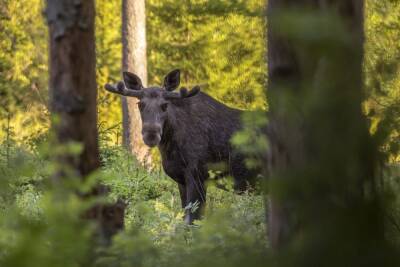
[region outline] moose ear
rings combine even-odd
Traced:
[[[175,69],[168,74],[167,75],[164,80],[164,88],[168,91],[172,91],[176,89],[179,86],[180,82],[180,71],[179,69]]]
[[[140,78],[136,75],[132,73],[128,72],[123,72],[123,77],[125,84],[127,88],[135,90],[139,90],[143,89],[143,86]]]

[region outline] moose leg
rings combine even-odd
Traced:
[[[187,198],[186,185],[184,184],[178,183],[178,185],[181,201],[182,208],[185,208],[187,204]]]
[[[186,174],[186,198],[187,204],[185,212],[185,222],[188,224],[193,224],[193,221],[200,219],[204,209],[204,205],[206,201],[206,187],[205,189],[204,181],[201,177],[198,172],[188,171]]]

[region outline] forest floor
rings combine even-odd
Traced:
[[[102,147],[101,152],[102,169],[93,176],[99,177],[111,190],[109,197],[112,201],[118,198],[124,199],[128,204],[125,216],[126,229],[115,237],[113,246],[101,257],[100,265],[113,266],[117,258],[132,264],[132,261],[140,265],[155,266],[163,265],[176,266],[185,262],[200,263],[207,259],[217,265],[223,261],[230,260],[237,263],[241,255],[257,254],[266,248],[266,233],[264,201],[262,195],[250,194],[239,195],[218,189],[212,184],[208,185],[207,205],[205,219],[197,222],[195,226],[188,226],[183,223],[183,212],[176,183],[164,174],[160,168],[149,172],[138,165],[132,157],[119,147]],[[68,231],[78,231],[73,219],[67,220],[68,214],[78,214],[76,206],[83,205],[70,200],[70,204],[63,204],[64,211],[58,214],[57,207],[48,197],[55,194],[49,181],[55,166],[39,151],[28,151],[16,145],[8,148],[1,146],[0,169],[3,176],[0,193],[0,248],[9,249],[14,246],[29,254],[18,241],[29,237],[30,242],[54,242],[54,232],[51,237],[44,234],[57,224],[61,231],[66,231],[65,235],[60,233],[58,242],[69,243]],[[43,236],[37,233],[36,222],[43,227]],[[90,183],[78,185],[83,188]],[[150,253],[154,257],[147,257]]]

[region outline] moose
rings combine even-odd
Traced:
[[[254,171],[246,168],[243,155],[235,151],[231,144],[230,139],[235,132],[241,129],[241,110],[231,108],[219,102],[207,94],[200,91],[200,87],[196,86],[190,90],[183,87],[178,91],[174,91],[180,86],[180,70],[176,69],[170,72],[164,79],[163,87],[152,87],[144,88],[140,79],[137,75],[129,72],[123,72],[123,80],[115,85],[106,84],[105,88],[110,92],[139,99],[138,106],[141,115],[142,125],[142,137],[145,144],[150,147],[157,146],[160,151],[164,172],[178,184],[182,207],[186,210],[184,219],[187,224],[193,224],[193,221],[201,218],[206,200],[206,181],[209,177],[210,165],[222,163],[225,167],[224,174],[234,177],[234,191],[243,192],[254,184]],[[194,204],[197,208],[188,208],[193,206]]]

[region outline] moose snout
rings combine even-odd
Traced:
[[[161,125],[158,123],[144,123],[143,125],[142,134],[148,133],[151,134],[160,134],[161,132]]]
[[[162,129],[160,124],[156,123],[152,124],[148,123],[144,123],[146,124],[143,124],[142,133],[144,143],[150,147],[154,147],[154,146],[158,145],[161,140]]]

